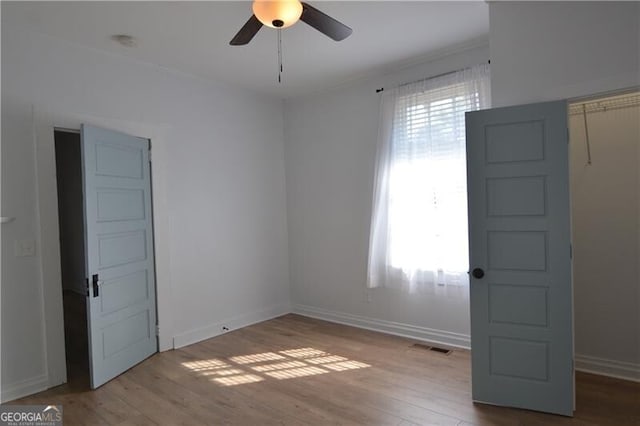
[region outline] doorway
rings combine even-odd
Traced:
[[[38,234],[40,253],[39,264],[41,269],[40,280],[44,303],[41,308],[44,320],[47,381],[46,387],[50,388],[67,382],[63,305],[61,274],[60,247],[54,129],[69,129],[76,133],[85,122],[131,135],[143,135],[148,145],[153,140],[153,168],[149,178],[149,189],[153,184],[153,198],[147,211],[153,222],[153,228],[146,232],[153,240],[156,276],[154,290],[157,303],[157,327],[152,334],[156,341],[155,350],[165,351],[173,348],[173,305],[172,300],[168,237],[170,233],[167,200],[167,145],[169,126],[159,123],[145,123],[106,118],[60,110],[55,106],[34,108],[35,155],[37,168]]]
[[[74,386],[95,389],[158,351],[154,250],[150,170],[150,140],[83,124],[79,132],[73,130],[55,129],[54,133],[59,235],[62,304],[65,335],[64,349],[68,380]]]
[[[570,154],[574,271],[576,369],[622,378],[638,380],[637,367],[640,363],[640,291],[639,287],[640,277],[640,146],[640,92],[636,91],[598,96],[571,102],[569,106]]]
[[[88,389],[89,381],[88,337],[86,303],[86,263],[85,252],[81,157],[81,143],[79,131],[55,129],[54,134],[59,227],[60,231],[60,254],[62,282],[66,364],[68,384]]]

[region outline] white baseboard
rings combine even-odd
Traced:
[[[180,348],[189,345],[220,335],[230,331],[251,325],[290,313],[291,309],[290,305],[278,305],[266,309],[226,319],[216,323],[203,327],[175,335],[173,339],[173,345],[174,349]],[[223,331],[223,326],[229,329]]]
[[[376,319],[327,310],[326,309],[298,304],[293,304],[293,313],[314,318],[380,332],[409,338],[426,342],[467,349],[470,349],[470,337],[469,335],[434,329],[412,325]]]
[[[27,379],[11,384],[3,384],[1,391],[1,402],[4,403],[10,401],[39,392],[43,391],[49,388],[49,380],[46,374]]]
[[[376,319],[332,311],[321,308],[297,304],[293,304],[293,313],[323,320],[375,331],[406,337],[427,342],[462,348],[470,350],[470,336],[446,331]],[[575,370],[611,377],[640,382],[640,364],[575,354]]]
[[[589,356],[575,354],[575,370],[601,375],[628,380],[638,382],[640,382],[640,363],[625,362]]]

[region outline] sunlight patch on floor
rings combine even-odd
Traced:
[[[218,378],[213,379],[215,382],[224,386],[231,386],[243,384],[259,382],[264,380],[263,378],[256,375],[248,374],[239,375],[235,376]]]
[[[240,369],[223,369],[219,370],[211,371],[207,371],[200,373],[204,376],[227,376],[240,374],[244,374],[244,371]]]
[[[255,371],[260,372],[264,372],[282,369],[288,369],[293,368],[304,367],[308,365],[303,362],[297,361],[293,361],[289,362],[286,362],[274,364],[261,365],[257,366],[250,367]]]
[[[227,368],[231,366],[223,361],[215,359],[210,359],[208,360],[202,360],[198,361],[186,362],[182,363],[183,366],[193,371],[207,371],[222,368]]]
[[[279,360],[287,359],[285,357],[272,352],[263,353],[250,355],[236,356],[229,358],[232,362],[239,364],[246,364],[259,362]]]
[[[367,364],[355,361],[347,361],[331,364],[324,364],[323,367],[330,369],[334,371],[342,371],[365,368],[370,366]]]
[[[329,371],[320,368],[314,367],[303,367],[305,368],[300,368],[284,370],[279,370],[271,372],[267,372],[266,375],[280,380],[285,379],[315,375],[329,373]]]
[[[368,364],[325,352],[314,348],[306,347],[273,352],[233,356],[226,359],[213,359],[183,362],[184,367],[222,386],[232,386],[260,382],[268,378],[282,380],[313,376],[330,373],[341,372],[370,367]]]
[[[312,359],[308,359],[307,362],[314,364],[321,364],[337,362],[346,361],[349,359],[339,356],[331,355],[333,356],[325,356],[317,358]]]
[[[327,355],[325,352],[311,348],[303,348],[299,349],[295,349],[282,351],[278,352],[290,357],[299,358],[304,358],[317,357]]]

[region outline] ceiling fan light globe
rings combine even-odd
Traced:
[[[266,26],[279,29],[286,28],[296,23],[300,18],[303,8],[300,0],[254,0],[252,8],[254,14],[259,21]]]

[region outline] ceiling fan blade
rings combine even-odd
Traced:
[[[303,11],[300,19],[307,24],[336,41],[340,41],[348,37],[352,33],[352,29],[338,21],[306,3],[302,2],[303,7]]]
[[[235,46],[240,45],[244,45],[248,44],[260,29],[263,25],[256,17],[254,14],[249,19],[239,31],[233,38],[230,42],[230,44]]]

